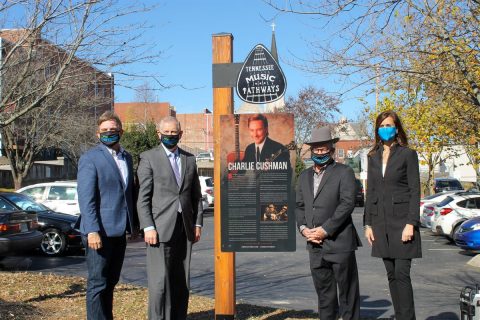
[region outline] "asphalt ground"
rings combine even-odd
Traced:
[[[243,303],[297,310],[317,310],[316,294],[312,282],[309,269],[308,256],[303,238],[297,234],[297,248],[296,252],[276,253],[236,253],[236,293],[237,303]],[[413,260],[411,273],[414,290],[417,319],[437,320],[442,319],[460,319],[459,302],[459,293],[464,286],[480,283],[480,269],[466,265],[473,255],[459,249],[443,237],[432,235],[428,229],[421,229],[423,254],[423,258]],[[393,307],[390,299],[386,275],[382,260],[370,256],[370,248],[364,239],[361,225],[363,208],[356,208],[353,215],[354,222],[361,236],[364,246],[357,251],[357,261],[359,270],[361,303],[361,316],[366,318],[389,319],[393,314]],[[191,281],[192,293],[214,298],[213,229],[213,213],[207,214],[204,220],[202,240],[194,246],[191,268]],[[6,258],[0,262],[5,270],[24,270],[80,276],[86,276],[86,264],[82,251],[62,257],[52,258],[33,253],[27,256]],[[121,281],[147,287],[145,248],[142,241],[128,243]]]

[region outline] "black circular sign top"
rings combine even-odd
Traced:
[[[243,65],[238,77],[236,89],[240,99],[246,102],[254,104],[262,104],[276,101],[284,96],[286,89],[286,79],[280,67],[269,51],[262,45],[258,43],[249,54]]]

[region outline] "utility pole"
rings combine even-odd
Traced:
[[[220,188],[221,184],[220,159],[221,148],[220,133],[220,115],[233,114],[233,91],[232,87],[213,87],[214,137],[214,179],[218,184],[214,189],[214,206],[215,210],[214,221],[214,236],[215,302],[215,320],[233,320],[235,312],[235,252],[222,252],[221,247],[221,192]],[[212,35],[212,44],[213,54],[212,61],[213,65],[232,63],[233,59],[233,36],[227,33]]]

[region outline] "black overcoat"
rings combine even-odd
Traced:
[[[409,259],[421,257],[421,240],[419,230],[419,213],[420,191],[419,166],[417,152],[411,149],[396,144],[392,145],[384,176],[382,174],[382,160],[383,146],[379,147],[373,155],[368,157],[368,166],[367,189],[364,223],[372,227],[375,240],[372,246],[372,256],[384,258]],[[413,240],[405,243],[401,240],[403,230],[406,224],[411,224],[415,227]]]

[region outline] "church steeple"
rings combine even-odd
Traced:
[[[285,98],[283,97],[273,102],[266,103],[264,106],[264,110],[266,113],[279,112],[283,112],[285,107]],[[272,55],[272,56],[277,62],[279,64],[277,48],[275,34],[275,23],[271,23],[272,30],[272,34],[271,47],[270,51]]]
[[[273,57],[277,62],[278,64],[278,56],[276,43],[275,32],[275,25],[274,21],[271,26],[272,28],[272,35],[271,46],[271,50],[270,50]]]

